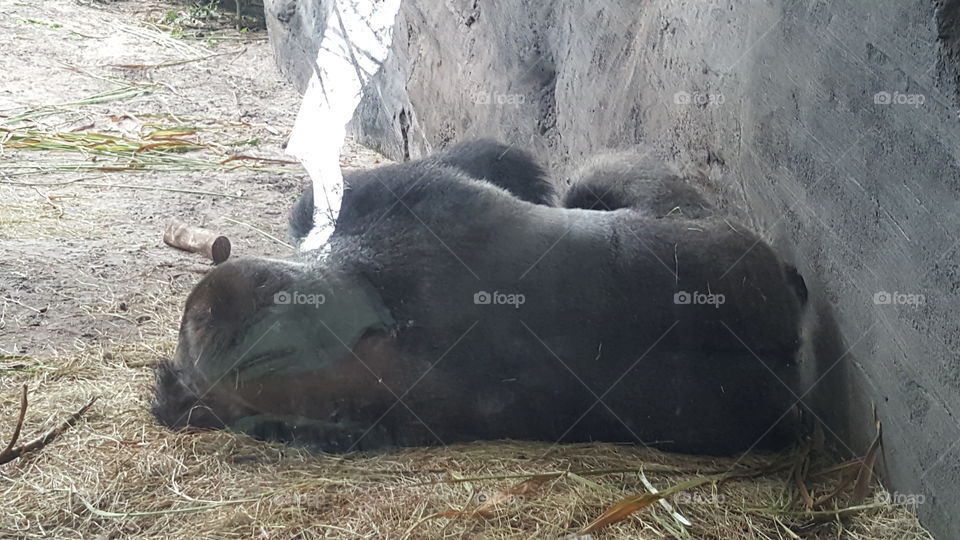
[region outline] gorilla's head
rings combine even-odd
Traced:
[[[346,421],[362,408],[388,400],[376,383],[390,369],[393,353],[392,321],[373,287],[361,278],[342,276],[311,264],[265,259],[239,259],[222,264],[205,277],[187,298],[174,359],[159,366],[153,412],[162,424],[173,427],[233,428],[242,431],[255,431],[250,418],[310,418],[333,422]],[[277,435],[250,433],[276,439]]]

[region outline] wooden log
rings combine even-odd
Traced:
[[[177,219],[169,221],[166,227],[163,239],[166,244],[186,251],[203,254],[217,265],[228,259],[231,249],[231,244],[228,238],[217,234],[207,229],[191,226]]]

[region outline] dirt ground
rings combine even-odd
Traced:
[[[2,306],[0,352],[29,364],[42,357],[93,347],[108,349],[131,341],[146,343],[176,331],[176,314],[185,294],[210,266],[203,258],[166,247],[162,242],[163,225],[173,217],[214,229],[232,239],[234,256],[285,256],[292,250],[235,221],[239,221],[285,240],[285,213],[305,180],[302,173],[194,168],[180,171],[136,170],[129,171],[71,170],[69,165],[84,160],[82,152],[11,151],[8,144],[0,164],[0,225]],[[197,134],[183,137],[227,144],[254,140],[240,149],[245,154],[283,159],[282,148],[298,108],[299,96],[271,66],[271,53],[263,35],[240,35],[212,44],[194,40],[177,40],[141,24],[164,19],[165,12],[182,7],[143,2],[120,2],[104,4],[55,1],[38,3],[4,3],[0,28],[6,44],[0,58],[0,109],[5,116],[51,104],[72,102],[119,88],[143,89],[143,95],[92,105],[73,106],[38,120],[50,130],[113,133],[139,132],[145,124],[201,127]],[[140,67],[203,57],[220,56],[169,67]],[[171,188],[224,194],[208,196],[160,190]],[[84,183],[130,185],[136,188],[93,187]],[[213,160],[223,159],[237,148],[228,146],[226,155],[213,155]],[[29,188],[14,186],[12,182],[33,182]]]
[[[45,449],[0,467],[0,537],[415,537],[561,536],[584,525],[621,497],[644,490],[642,467],[661,487],[708,470],[735,468],[734,462],[674,456],[616,445],[551,446],[501,443],[346,457],[318,456],[225,433],[172,433],[158,428],[148,413],[152,363],[173,353],[182,305],[190,289],[212,265],[201,256],[170,248],[162,242],[163,227],[172,217],[212,229],[231,238],[234,256],[286,257],[294,252],[286,243],[286,214],[308,178],[282,151],[299,106],[299,94],[276,72],[265,32],[236,30],[234,21],[192,4],[160,1],[0,0],[0,261],[0,447],[15,425],[22,384],[30,387],[23,441],[38,437],[95,396],[100,398],[81,421]],[[730,482],[734,491],[720,492],[710,484],[679,508],[701,520],[690,529],[676,523],[664,507],[612,527],[610,536],[724,538],[844,537],[849,538],[927,538],[907,507],[877,503],[880,490],[849,520],[814,520],[747,507],[778,505],[788,483],[780,470],[765,482]],[[430,515],[469,505],[480,493],[509,494],[512,509],[490,516]],[[381,160],[373,153],[350,144],[344,166],[372,166]],[[524,485],[525,473],[584,470]],[[624,469],[601,482],[588,479],[598,469]],[[741,464],[776,463],[787,455],[744,459]],[[736,499],[740,512],[733,517],[717,503]],[[457,475],[494,475],[461,484]],[[515,487],[491,492],[487,481]]]
[[[226,21],[187,20],[170,25],[177,13],[189,14],[191,5],[138,2],[91,3],[47,1],[3,4],[0,26],[6,41],[0,57],[0,115],[8,117],[60,103],[74,103],[105,93],[120,91],[119,98],[99,104],[70,105],[41,111],[34,118],[40,130],[78,133],[141,134],[161,128],[197,130],[176,138],[198,142],[210,166],[193,163],[151,166],[127,171],[106,172],[102,169],[127,163],[123,158],[112,164],[85,160],[85,148],[72,152],[17,151],[8,139],[0,161],[0,291],[0,355],[33,357],[169,336],[184,294],[210,266],[204,259],[168,248],[160,241],[165,223],[173,217],[210,228],[231,238],[234,256],[286,256],[293,250],[255,230],[286,240],[286,213],[307,179],[299,166],[241,159],[220,167],[216,163],[234,154],[288,160],[282,151],[299,106],[299,96],[275,69],[265,33],[236,32]],[[201,39],[173,39],[163,26],[179,32],[202,33]],[[206,191],[216,195],[163,191],[168,189]],[[103,184],[131,186],[111,189]],[[193,28],[206,23],[211,30]]]

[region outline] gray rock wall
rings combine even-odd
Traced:
[[[271,45],[274,50],[278,68],[303,94],[313,73],[324,30],[333,5],[329,0],[263,0],[264,12]],[[227,6],[231,0],[222,0]]]
[[[799,267],[812,292],[811,348],[804,355],[805,383],[796,391],[841,450],[862,455],[873,435],[873,407],[884,428],[882,468],[885,483],[900,494],[923,495],[919,511],[925,524],[943,538],[960,538],[960,329],[960,195],[958,95],[960,76],[960,0],[783,1],[609,0],[590,2],[523,0],[404,0],[394,33],[394,49],[357,112],[352,129],[363,142],[395,158],[418,157],[452,140],[491,135],[532,149],[558,170],[597,150],[648,142],[673,159],[706,169],[715,201],[752,225]]]

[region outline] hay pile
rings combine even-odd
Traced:
[[[853,511],[832,512],[849,504],[852,487],[829,497],[843,471],[856,473],[857,465],[832,470],[826,461],[813,455],[804,482],[812,498],[830,497],[817,513],[806,515],[793,473],[802,453],[749,456],[741,460],[702,458],[668,454],[628,445],[586,444],[556,446],[544,443],[496,442],[433,448],[401,449],[375,454],[340,456],[317,455],[224,432],[175,433],[158,428],[146,411],[151,376],[148,364],[173,352],[174,341],[168,340],[112,350],[84,350],[44,360],[5,357],[0,365],[0,427],[4,447],[19,410],[18,382],[32,387],[22,441],[42,434],[97,395],[102,397],[78,423],[42,450],[0,466],[0,489],[6,510],[0,516],[0,536],[106,537],[134,535],[141,537],[303,537],[428,538],[457,537],[498,538],[561,537],[576,533],[624,498],[649,492],[645,482],[662,491],[682,483],[732,471],[769,470],[756,478],[734,478],[716,484],[707,482],[668,497],[669,505],[657,502],[601,529],[595,536],[655,538],[785,538],[836,537],[872,539],[928,538],[908,508],[886,505],[878,486]]]

